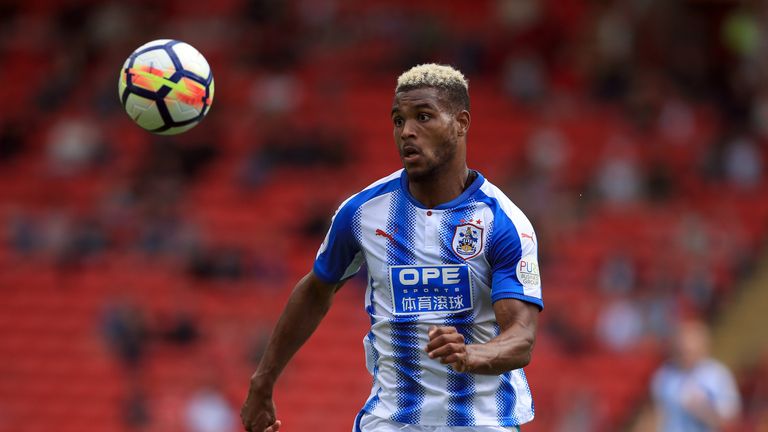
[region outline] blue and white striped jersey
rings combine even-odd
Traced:
[[[500,333],[491,304],[499,299],[514,298],[543,307],[535,234],[529,220],[500,190],[481,175],[455,200],[430,209],[425,208],[409,194],[405,170],[400,170],[374,183],[343,202],[334,216],[328,233],[318,252],[313,271],[323,281],[336,282],[349,278],[365,263],[368,270],[366,308],[371,320],[371,330],[365,337],[366,365],[373,378],[373,388],[363,410],[373,415],[406,424],[462,426],[515,426],[530,421],[534,415],[532,396],[522,368],[497,376],[458,373],[425,354],[430,325],[454,325],[468,343],[485,343]]]
[[[663,431],[706,432],[712,432],[720,429],[709,426],[692,414],[686,406],[690,400],[701,399],[707,408],[717,413],[720,417],[729,421],[737,417],[741,408],[741,398],[734,378],[730,371],[721,363],[713,359],[704,359],[690,369],[684,369],[675,364],[670,363],[662,366],[653,376],[651,385],[652,395],[660,411],[658,430]]]

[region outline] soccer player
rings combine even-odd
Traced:
[[[709,332],[705,324],[699,321],[685,321],[679,325],[672,345],[673,357],[656,372],[652,380],[651,389],[657,412],[658,432],[711,432],[720,430],[732,423],[738,416],[741,405],[741,399],[734,379],[730,371],[723,364],[709,356]]]
[[[460,72],[448,66],[430,64],[413,67],[398,78],[391,113],[394,138],[404,168],[377,181],[340,204],[311,270],[296,286],[276,326],[258,368],[251,378],[249,393],[240,413],[247,432],[277,432],[282,424],[276,418],[272,395],[276,380],[292,356],[317,327],[341,286],[365,264],[369,275],[365,304],[372,326],[364,341],[367,368],[373,377],[373,391],[352,425],[355,432],[422,431],[514,431],[534,417],[532,397],[522,368],[530,362],[539,313],[543,306],[537,255],[537,240],[529,220],[499,189],[466,165],[467,136],[470,124],[468,82]]]

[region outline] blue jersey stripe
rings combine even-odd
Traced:
[[[475,383],[473,374],[459,373],[447,366],[447,389],[449,396],[446,421],[448,426],[473,426],[475,422],[475,416],[473,410],[473,402],[475,395]],[[472,199],[466,205],[453,210],[444,212],[441,221],[439,230],[441,239],[441,259],[443,264],[461,264],[465,261],[456,255],[451,248],[455,227],[460,224],[462,220],[467,220],[473,217],[476,207]],[[459,333],[463,335],[467,344],[473,343],[473,328],[474,318],[473,310],[468,312],[453,314],[444,321],[445,326],[454,326]]]
[[[519,422],[514,413],[514,408],[517,401],[517,395],[514,387],[511,382],[512,372],[508,372],[499,376],[500,384],[495,395],[497,410],[497,418],[501,426],[517,426]],[[501,331],[499,324],[494,323],[494,333],[498,336]]]
[[[357,415],[354,421],[354,423],[353,432],[362,432],[360,425],[364,411],[360,411]]]
[[[398,422],[409,424],[418,424],[425,395],[425,390],[421,380],[423,371],[420,365],[420,351],[418,335],[418,317],[414,316],[393,318],[389,322],[392,332],[391,338],[393,349],[393,356],[396,379],[396,394],[397,410],[392,414],[391,419]],[[416,264],[414,233],[416,216],[415,209],[409,203],[402,189],[393,193],[388,215],[387,230],[393,237],[393,241],[388,242],[387,251],[387,263],[391,265]]]
[[[507,372],[499,376],[500,384],[496,396],[496,400],[498,420],[501,426],[514,426],[520,424],[514,413],[514,408],[516,404],[516,393],[511,381],[511,376],[512,372]]]
[[[367,311],[370,317],[371,329],[368,334],[368,338],[373,364],[373,377],[374,387],[378,386],[379,358],[380,358],[378,350],[375,345],[376,341],[376,338],[373,332],[373,328],[376,324],[376,320],[374,316],[375,312],[374,293],[374,281],[372,277],[369,277],[369,284],[370,296],[369,301],[370,305],[367,307]],[[378,391],[366,403],[362,411],[371,413],[374,410],[380,401]]]

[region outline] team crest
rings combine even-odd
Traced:
[[[457,255],[465,260],[471,259],[476,256],[482,251],[483,241],[483,229],[472,224],[467,223],[456,226],[452,242],[452,249]]]

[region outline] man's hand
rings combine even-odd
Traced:
[[[282,423],[276,419],[274,402],[273,401],[271,391],[262,390],[258,385],[252,383],[249,390],[247,398],[241,410],[241,418],[245,431],[250,432],[278,432]]]
[[[463,335],[458,332],[455,327],[445,326],[438,327],[433,325],[428,331],[429,341],[426,350],[430,358],[439,360],[441,363],[450,365],[456,372],[466,372],[470,371],[470,354]]]
[[[680,396],[682,407],[697,419],[713,428],[719,428],[724,424],[724,419],[719,415],[718,411],[708,398],[704,389],[694,385],[685,386]]]
[[[499,335],[487,342],[466,344],[463,336],[455,327],[445,326],[432,326],[428,331],[429,341],[426,348],[429,357],[449,365],[457,372],[491,375],[497,375],[526,366],[530,361],[535,338],[535,333],[539,311],[538,306],[515,299],[501,299],[494,303],[494,311],[501,330]]]

